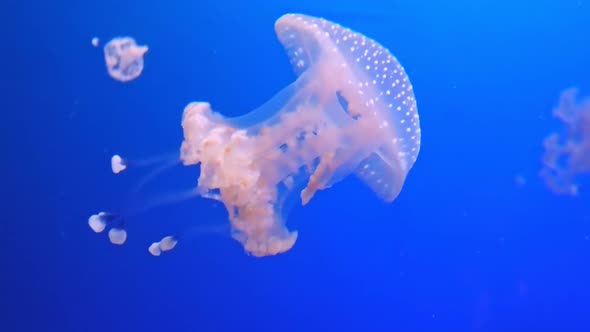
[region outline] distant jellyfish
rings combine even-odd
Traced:
[[[126,165],[126,161],[122,159],[119,155],[113,155],[111,159],[111,168],[113,173],[117,174],[125,170],[127,166]]]
[[[100,213],[91,216],[88,221],[89,225],[93,231],[97,233],[101,233],[106,227],[106,218],[105,220],[106,213],[104,212],[98,212]]]
[[[159,256],[164,252],[172,250],[176,245],[177,243],[177,239],[173,236],[166,236],[160,241],[152,243],[148,249],[149,252],[154,256]]]
[[[577,101],[577,89],[569,89],[562,92],[558,106],[554,109],[553,113],[564,125],[562,130],[547,137],[544,141],[543,167],[540,173],[549,189],[557,194],[578,195],[580,177],[585,174],[590,174],[590,97]]]
[[[138,46],[133,38],[127,37],[119,37],[111,40],[104,47],[104,53],[106,65],[110,76],[114,79],[123,82],[128,82],[138,77],[142,72],[144,65],[143,55],[148,51],[148,46]]]
[[[526,186],[527,182],[527,180],[525,176],[521,175],[516,175],[514,178],[514,182],[517,187],[522,187]]]
[[[127,233],[124,229],[118,228],[111,228],[108,234],[111,243],[115,244],[120,245],[124,244],[127,238]]]
[[[91,42],[94,47],[98,47],[99,45],[99,38],[97,37],[93,37],[95,38],[92,38]]]
[[[353,173],[384,201],[391,202],[399,195],[408,174],[418,157],[421,141],[420,123],[412,85],[403,67],[387,49],[361,34],[326,20],[298,14],[286,14],[275,22],[276,35],[287,51],[297,79],[255,110],[240,117],[228,118],[212,111],[208,102],[192,102],[185,107],[182,119],[184,137],[179,158],[185,166],[201,164],[196,193],[203,197],[221,201],[227,209],[231,236],[241,243],[247,253],[259,257],[283,253],[292,248],[298,236],[298,232],[286,229],[287,203],[297,197],[303,206],[319,191],[329,188]],[[178,236],[169,236],[151,244],[147,250],[156,257],[178,245]],[[108,223],[99,213],[99,228]],[[119,166],[122,159],[116,158],[112,165]],[[109,222],[119,229],[121,224]]]
[[[100,212],[100,213],[93,215],[89,217],[88,223],[92,230],[97,233],[102,233],[109,224],[111,225],[108,235],[111,243],[120,245],[124,244],[127,238],[127,234],[125,229],[123,227],[123,222],[121,218],[117,215],[105,212]]]

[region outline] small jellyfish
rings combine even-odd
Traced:
[[[208,102],[192,102],[185,107],[182,118],[183,139],[178,159],[186,166],[200,164],[200,172],[195,193],[202,197],[221,201],[227,210],[231,236],[240,243],[248,254],[258,257],[280,254],[290,250],[296,242],[299,232],[287,228],[285,223],[290,202],[298,200],[304,206],[320,191],[331,187],[353,173],[382,200],[391,202],[399,195],[407,176],[418,156],[421,143],[420,123],[412,85],[403,67],[387,49],[368,37],[327,20],[298,14],[286,14],[276,21],[275,30],[279,40],[285,48],[297,78],[260,107],[242,116],[231,118],[213,112]],[[178,245],[178,236],[170,236],[150,245],[148,251],[156,257]],[[112,159],[112,170],[117,173],[125,163],[119,157]],[[99,218],[99,230],[106,223]]]
[[[144,65],[143,55],[148,51],[148,46],[138,46],[133,38],[127,37],[119,37],[111,40],[104,47],[104,53],[106,66],[109,74],[113,79],[123,82],[128,82],[138,77],[142,72]]]
[[[91,43],[94,47],[98,47],[99,45],[99,39],[98,37],[94,37],[93,39],[92,37]]]
[[[89,218],[88,223],[91,228],[94,232],[99,233],[103,232],[109,224],[112,226],[109,231],[108,236],[111,243],[115,244],[120,245],[124,244],[127,238],[127,233],[123,227],[123,223],[122,219],[118,215],[105,212],[100,212],[97,214],[91,215]]]
[[[160,256],[162,252],[164,252],[172,250],[176,245],[178,241],[177,241],[176,237],[172,236],[165,236],[163,239],[157,242],[152,243],[148,249],[149,252],[154,256]]]
[[[562,92],[558,106],[554,109],[553,114],[563,123],[564,127],[562,131],[551,134],[544,141],[543,167],[540,174],[549,189],[557,194],[577,195],[579,188],[578,181],[583,174],[590,174],[590,98],[577,100],[577,89],[569,89]]]
[[[119,155],[113,155],[111,159],[111,168],[113,173],[117,174],[123,171],[127,168],[126,161],[122,159]]]

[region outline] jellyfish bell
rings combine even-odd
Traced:
[[[124,244],[127,238],[127,233],[125,229],[121,228],[113,228],[111,229],[110,229],[108,234],[110,242],[113,244],[120,245]]]
[[[127,168],[126,161],[125,161],[118,155],[113,155],[111,159],[111,168],[113,173],[117,174],[121,172]]]
[[[99,212],[98,214],[94,214],[89,217],[88,223],[90,227],[95,233],[99,233],[103,232],[107,225],[107,221],[105,219],[106,212]]]
[[[285,48],[297,78],[260,107],[242,116],[229,118],[213,111],[209,102],[191,102],[184,108],[182,119],[183,139],[179,158],[184,166],[200,165],[200,172],[195,193],[203,197],[221,201],[227,210],[231,236],[240,243],[248,254],[259,257],[279,254],[291,250],[299,233],[286,227],[287,205],[295,197],[304,205],[311,201],[317,192],[329,188],[353,173],[383,200],[391,202],[399,195],[408,173],[416,161],[420,148],[421,131],[413,89],[405,70],[389,51],[364,35],[324,19],[296,14],[287,14],[276,20],[275,29],[278,39]],[[175,247],[179,237],[166,237],[149,245],[148,251],[155,256]]]
[[[137,45],[135,40],[130,37],[115,37],[104,46],[104,52],[105,62],[109,75],[114,79],[123,82],[127,82],[135,79],[140,76],[143,70],[144,64],[143,56],[148,51],[148,47]]]

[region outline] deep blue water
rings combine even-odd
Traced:
[[[576,85],[584,95],[590,95],[590,2],[585,0],[493,1],[292,1],[121,1],[6,2],[3,21],[5,62],[2,71],[3,193],[0,223],[0,331],[590,331],[590,189],[582,187],[579,197],[556,196],[539,179],[543,138],[561,127],[550,115],[562,90]],[[112,175],[108,160],[114,152],[139,159],[177,151],[182,140],[181,111],[190,101],[203,100],[225,115],[242,115],[258,106],[295,79],[288,60],[273,31],[274,21],[288,11],[321,16],[369,36],[389,48],[405,68],[414,86],[422,128],[422,149],[399,197],[391,204],[382,203],[354,177],[318,194],[308,206],[293,208],[287,224],[300,232],[295,248],[282,255],[258,259],[245,254],[240,244],[226,236],[204,234],[181,244],[171,254],[155,259],[145,249],[151,241],[175,230],[201,225],[224,225],[226,216],[222,205],[200,198],[158,208],[134,218],[127,245],[117,248],[88,228],[87,219],[94,212],[129,208],[128,191],[147,172],[137,169],[122,176]],[[108,77],[101,48],[91,47],[90,38],[98,36],[103,43],[118,35],[128,35],[150,47],[141,77],[125,84]],[[197,183],[197,170],[179,167],[163,174],[137,199],[141,201],[165,192],[186,190]]]

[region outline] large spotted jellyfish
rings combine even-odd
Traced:
[[[133,38],[129,37],[117,37],[108,42],[104,47],[104,52],[105,62],[109,75],[114,79],[123,82],[127,82],[135,79],[140,76],[143,70],[144,64],[143,56],[148,50],[148,46],[139,46]],[[95,47],[98,45],[98,39],[94,38],[92,42]]]
[[[328,188],[353,173],[382,199],[390,203],[399,195],[408,173],[415,163],[420,150],[421,136],[418,112],[412,86],[404,69],[386,48],[361,34],[324,19],[296,14],[286,14],[275,22],[276,34],[287,52],[297,78],[260,107],[240,117],[228,118],[213,112],[208,102],[192,102],[185,107],[182,119],[184,138],[180,150],[180,161],[185,165],[201,165],[196,191],[198,195],[222,202],[227,210],[231,228],[231,236],[242,244],[246,252],[257,257],[279,254],[291,250],[299,234],[287,228],[285,202],[298,195],[302,204],[307,204],[319,190]],[[89,218],[90,225],[97,233],[112,225],[109,235],[112,243],[123,244],[127,236],[119,217],[113,214],[102,212]],[[150,246],[149,251],[156,256],[171,249],[177,244],[178,236],[168,236]],[[116,155],[112,160],[113,171],[117,173],[125,169],[126,160]]]
[[[562,92],[558,106],[554,110],[553,115],[563,123],[563,130],[551,134],[544,141],[543,167],[540,173],[548,188],[557,194],[578,195],[578,182],[581,176],[590,174],[590,97],[578,100],[577,95],[578,91],[573,88]]]

